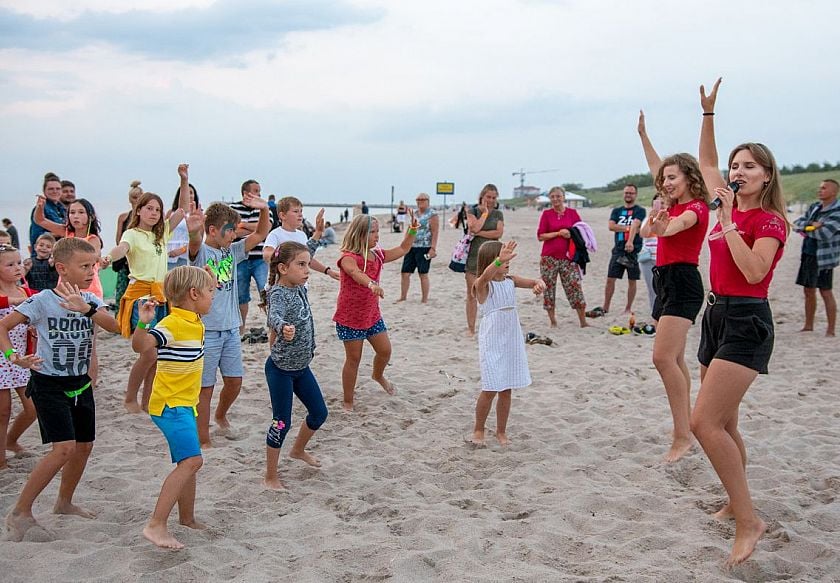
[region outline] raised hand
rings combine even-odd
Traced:
[[[293,340],[295,335],[295,326],[291,324],[285,324],[282,328],[282,334],[285,341],[289,342]]]
[[[418,221],[415,216],[413,211],[410,207],[407,208],[407,212],[409,220],[409,229],[418,230],[420,226]]]
[[[645,117],[643,110],[640,109],[637,129],[639,134],[642,135],[646,134],[646,130]]]
[[[499,260],[505,263],[510,261],[516,257],[515,248],[516,250],[517,244],[515,241],[511,240],[504,243],[499,253]]]
[[[700,89],[700,100],[702,109],[704,113],[714,113],[718,89],[722,81],[722,76],[713,85],[711,93],[707,96],[705,92],[705,86],[701,84]]]
[[[189,177],[189,165],[184,163],[178,165],[178,174],[181,179],[189,181],[188,175]]]
[[[323,232],[325,228],[325,224],[324,215],[325,209],[321,208],[318,212],[315,219],[315,230],[318,232]]]
[[[152,298],[148,298],[138,309],[138,314],[139,320],[148,325],[155,317],[157,305],[157,301]]]
[[[62,308],[84,314],[90,311],[90,305],[84,299],[78,286],[65,282],[61,282],[54,288],[55,293],[65,301],[58,303]]]
[[[204,216],[203,211],[200,206],[196,207],[195,203],[191,201],[189,211],[186,217],[186,223],[189,233],[198,233],[204,231]]]
[[[246,206],[253,209],[268,209],[267,201],[256,195],[250,192],[242,192],[242,203]]]

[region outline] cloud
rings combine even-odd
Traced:
[[[76,50],[90,45],[107,44],[123,51],[156,59],[192,62],[231,57],[258,49],[277,47],[288,33],[333,29],[344,26],[370,23],[381,17],[381,10],[352,6],[343,1],[325,0],[300,0],[281,2],[269,0],[220,0],[206,7],[182,7],[164,12],[137,9],[119,13],[87,10],[63,20],[18,12],[8,8],[0,8],[0,49],[26,49],[51,52]]]

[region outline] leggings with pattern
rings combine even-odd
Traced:
[[[566,259],[559,259],[549,256],[541,256],[540,263],[540,271],[541,277],[546,285],[546,289],[543,295],[544,310],[554,310],[555,306],[556,286],[556,280],[558,276],[571,307],[576,310],[586,307],[582,287],[581,276],[577,265]]]

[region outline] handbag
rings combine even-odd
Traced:
[[[472,233],[467,233],[454,247],[449,267],[453,271],[460,273],[464,273],[466,270],[466,265],[472,240],[474,236]]]

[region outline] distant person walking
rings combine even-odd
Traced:
[[[369,209],[365,201],[363,201],[365,200],[361,201],[361,214],[366,215],[370,214],[369,213]]]
[[[837,199],[838,195],[838,182],[828,178],[821,183],[818,193],[818,201],[812,204],[804,215],[794,222],[794,227],[803,237],[800,266],[795,284],[803,287],[805,302],[805,323],[801,331],[813,331],[817,304],[816,293],[818,288],[824,303],[827,320],[826,336],[835,336],[837,306],[833,293],[833,271],[840,263],[840,203]]]

